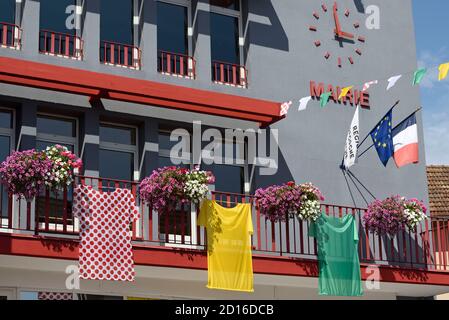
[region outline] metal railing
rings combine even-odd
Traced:
[[[15,49],[20,49],[21,47],[22,29],[18,26],[14,24],[4,22],[0,22],[0,45],[4,47],[7,47]]]
[[[43,54],[59,56],[67,58],[77,59],[81,60],[83,57],[83,48],[84,44],[82,39],[78,36],[72,34],[57,32],[49,30],[40,30],[39,37],[39,51]]]
[[[247,79],[247,69],[243,66],[231,63],[224,62],[218,61],[212,61],[212,81],[216,83],[224,84],[233,86],[246,87],[248,86]]]
[[[79,183],[89,185],[102,192],[111,192],[118,188],[129,188],[136,199],[140,213],[140,219],[130,224],[133,240],[153,246],[170,246],[200,250],[204,250],[206,245],[206,229],[196,225],[198,207],[187,203],[174,205],[164,212],[157,212],[140,202],[138,191],[138,183],[126,181],[77,176],[73,185],[62,191],[43,190],[33,203],[18,202],[4,192],[1,193],[0,206],[2,210],[0,231],[26,230],[35,234],[58,234],[62,236],[78,236],[79,228],[77,218],[73,216],[72,207],[73,187]],[[328,215],[338,217],[350,214],[355,217],[359,235],[358,252],[361,263],[391,266],[410,269],[425,269],[441,271],[449,271],[449,219],[441,219],[427,220],[417,226],[416,232],[402,231],[394,236],[382,236],[367,232],[361,220],[366,209],[324,204],[321,210]],[[252,207],[252,216],[254,231],[252,238],[253,253],[259,255],[279,256],[315,260],[317,259],[317,244],[315,239],[309,235],[309,222],[287,217],[285,221],[273,223],[261,214],[254,196],[233,193],[213,192],[212,198],[224,207],[231,207],[238,203],[250,203]]]
[[[158,51],[158,72],[171,75],[183,77],[193,79],[195,78],[195,60],[191,57],[187,55],[183,54],[179,54],[165,51]]]
[[[100,62],[111,65],[124,67],[128,68],[139,69],[141,68],[141,50],[137,47],[133,45],[129,45],[115,42],[107,41],[101,41],[100,48]]]

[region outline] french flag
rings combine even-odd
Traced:
[[[417,115],[413,114],[393,129],[392,135],[393,135],[394,154],[393,156],[398,169],[406,165],[419,162],[418,132],[416,120],[416,116]]]

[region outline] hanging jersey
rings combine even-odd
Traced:
[[[232,208],[224,208],[215,201],[205,200],[202,205],[198,219],[198,224],[207,228],[208,261],[208,282],[207,287],[213,289],[231,290],[238,291],[253,292],[253,274],[251,248],[251,236],[253,229],[250,204],[239,204]]]

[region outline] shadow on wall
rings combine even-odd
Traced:
[[[272,175],[261,175],[259,170],[256,168],[254,183],[255,189],[260,188],[264,188],[273,185],[278,185],[295,180],[292,174],[280,149],[278,149],[278,164],[277,162],[278,168],[276,174]],[[302,183],[302,181],[295,181],[298,183]],[[267,150],[271,150],[268,147]]]
[[[289,42],[286,33],[272,4],[272,0],[256,0],[258,1],[245,2],[242,9],[244,18],[243,21],[243,30],[245,38],[245,46],[247,50],[250,44],[262,46],[285,51],[289,51]],[[199,34],[210,36],[209,13],[203,10],[208,3],[208,0],[192,0],[192,20],[194,28],[193,44],[195,45]],[[138,10],[139,16],[144,19],[140,19],[139,30],[140,38],[143,34],[143,29],[144,23],[157,25],[156,0],[140,0]],[[87,1],[87,5],[83,6],[83,22],[87,11],[88,12],[99,14],[100,8],[100,1]],[[138,39],[142,42],[142,38]],[[192,51],[195,52],[195,47]]]
[[[354,0],[354,3],[356,7],[358,12],[360,13],[364,13],[365,12],[365,8],[363,2],[363,0]]]
[[[248,7],[243,9],[244,15],[249,17],[244,25],[244,35],[247,43],[249,46],[249,43],[274,49],[286,51],[289,51],[289,42],[286,33],[272,4],[272,0],[259,0],[251,2],[252,3],[247,2]]]

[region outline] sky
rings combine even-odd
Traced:
[[[426,160],[428,165],[435,164],[444,164],[449,165],[449,78],[442,82],[438,82],[438,68],[429,71],[429,76],[425,78],[421,84],[421,99],[423,110],[424,132],[424,136],[426,148]],[[431,67],[436,66],[444,62],[449,62],[449,0],[413,0],[413,5],[417,50],[418,63],[420,67]]]

